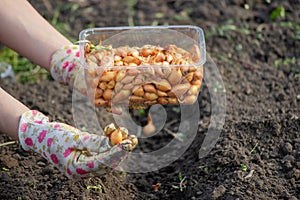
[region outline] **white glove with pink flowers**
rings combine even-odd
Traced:
[[[83,68],[80,63],[80,55],[79,46],[77,45],[65,45],[59,49],[54,52],[51,58],[50,68],[50,72],[54,80],[63,84],[68,85],[72,88],[74,87],[79,91],[84,94],[86,94],[86,88],[85,84],[79,84],[84,82]],[[80,79],[78,80],[76,85],[74,85],[75,81],[76,78]],[[77,76],[79,72],[82,72],[81,76]]]
[[[35,110],[31,110],[22,114],[20,121],[18,130],[20,143],[23,149],[29,151],[33,151],[40,154],[68,177],[72,179],[79,179],[97,176],[100,176],[110,171],[110,169],[115,168],[125,159],[127,154],[137,146],[137,138],[132,135],[128,135],[127,129],[121,127],[117,129],[122,131],[122,141],[114,146],[111,145],[110,136],[111,133],[116,130],[115,126],[111,123],[109,126],[105,127],[103,135],[98,135],[92,134],[78,130],[78,129],[63,123],[54,122],[50,122],[48,118],[43,114]]]

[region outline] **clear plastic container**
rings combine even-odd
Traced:
[[[125,27],[92,28],[81,31],[79,38],[80,40],[81,62],[85,69],[85,75],[89,92],[94,102],[95,106],[110,106],[118,104],[127,104],[131,107],[134,108],[156,104],[193,104],[197,99],[202,82],[203,66],[206,60],[206,52],[204,35],[201,28],[194,26],[187,26],[147,26]]]

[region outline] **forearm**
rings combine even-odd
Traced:
[[[44,19],[27,1],[23,0],[1,0],[0,7],[0,42],[13,49],[21,55],[28,58],[32,61],[50,71],[50,63],[51,55],[58,49],[64,45],[72,44],[71,42],[61,34]]]
[[[27,107],[7,93],[1,88],[0,89],[0,106],[1,110],[0,115],[0,132],[2,132],[6,134],[12,138],[16,140],[18,140],[18,130],[19,122],[21,115],[25,112],[29,110]]]

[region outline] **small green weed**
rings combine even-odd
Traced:
[[[299,23],[298,23],[291,21],[283,21],[277,24],[276,25],[280,28],[287,28],[292,29],[290,30],[294,33],[293,38],[295,40],[300,40],[300,27]]]
[[[248,169],[248,168],[245,164],[241,164],[240,166],[242,171],[246,172]]]
[[[178,114],[181,112],[181,108],[179,106],[177,107],[173,106],[175,107],[172,107],[172,111]]]
[[[179,172],[178,177],[179,181],[180,181],[178,185],[173,185],[171,186],[175,189],[178,189],[182,192],[185,187],[186,189],[186,184],[185,186],[186,182],[185,184],[186,177],[183,177],[181,172]]]
[[[1,171],[8,172],[9,172],[9,169],[5,167],[3,167],[2,166]]]
[[[252,154],[258,146],[258,141],[250,151],[250,154]]]
[[[207,32],[206,37],[209,38],[214,36],[218,36],[228,38],[226,39],[231,39],[232,36],[228,33],[232,32],[236,32],[241,33],[247,35],[251,33],[250,29],[249,29],[248,25],[243,25],[239,27],[235,26],[237,25],[231,24],[234,22],[230,21],[229,21],[225,24],[221,25],[217,27],[213,27]]]
[[[191,18],[190,17],[190,16],[193,11],[193,9],[191,8],[186,8],[180,12],[179,13],[174,15],[173,18],[174,20],[179,22],[184,21],[188,21],[192,22]]]
[[[135,25],[134,21],[133,17],[134,19],[135,12],[136,14],[135,5],[139,2],[136,0],[127,0],[127,6],[129,11],[128,20],[128,24],[129,26],[133,26]]]
[[[285,18],[285,10],[284,6],[280,5],[282,6],[279,6],[271,12],[270,16],[269,16],[271,20],[276,20],[278,18],[283,18],[281,19]]]
[[[274,66],[277,68],[281,66],[282,66],[297,65],[295,64],[300,63],[300,60],[296,59],[296,57],[294,57],[290,58],[278,59],[274,61]]]
[[[99,183],[98,185],[92,186],[87,186],[87,190],[92,190],[97,191],[101,193],[103,192],[102,187]]]
[[[34,180],[25,178],[24,181],[25,184],[29,184],[27,185],[31,187],[34,189],[38,188],[37,187],[36,182]]]
[[[146,116],[146,112],[145,109],[139,109],[138,112],[139,115],[142,116]]]
[[[204,167],[203,170],[206,174],[207,173],[209,172],[209,168],[208,167]]]

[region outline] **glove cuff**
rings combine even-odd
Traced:
[[[67,84],[71,87],[73,87],[74,80],[77,72],[80,65],[80,61],[79,59],[80,55],[79,50],[79,46],[77,45],[66,45],[55,51],[51,57],[50,68],[50,72],[53,78],[57,81],[63,84]]]
[[[50,119],[40,112],[35,110],[29,110],[21,115],[21,116],[18,129],[18,134],[20,143],[23,149],[27,151],[30,150],[35,150],[36,147],[34,147],[36,138],[37,138],[38,130],[34,128],[36,124],[41,124],[48,123]],[[43,133],[39,134],[42,138]]]

